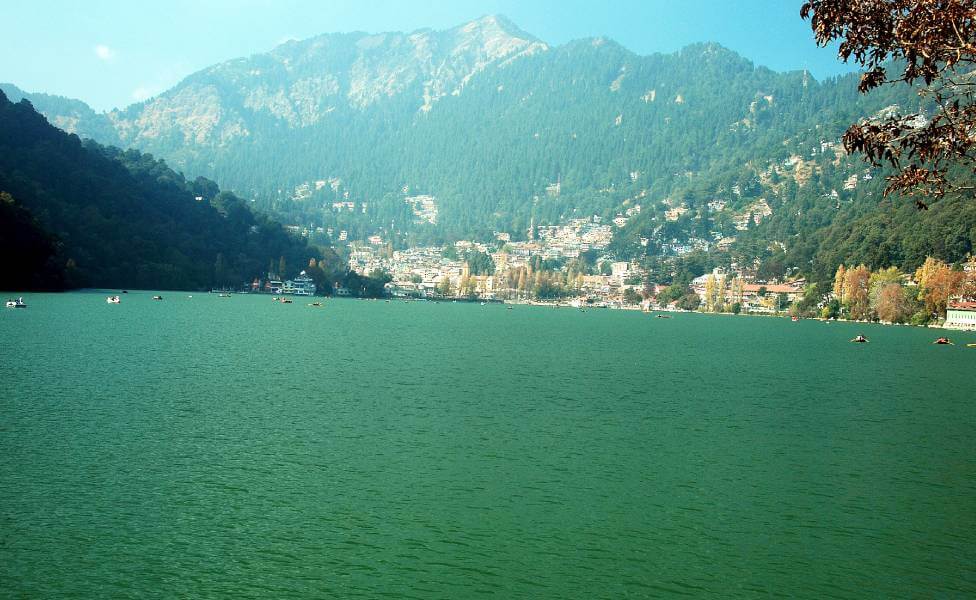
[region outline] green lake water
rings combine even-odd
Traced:
[[[0,597],[451,598],[610,598],[670,596],[957,597],[976,595],[976,356],[976,334],[952,333],[956,346],[933,346],[939,330],[690,314],[660,320],[635,312],[448,304],[327,300],[323,308],[272,303],[270,297],[167,293],[161,303],[140,291],[108,306],[103,292],[28,296],[29,309],[0,312]],[[870,337],[870,344],[847,343],[859,331]]]

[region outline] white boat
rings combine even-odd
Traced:
[[[26,308],[27,306],[22,297],[20,297],[15,300],[6,300],[6,307],[11,308]]]
[[[106,298],[106,302],[110,304],[120,304],[120,297],[116,295],[117,296],[109,296]]]

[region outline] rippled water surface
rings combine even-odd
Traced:
[[[29,309],[0,312],[0,597],[119,597],[610,598],[684,595],[829,597],[970,595],[976,592],[976,348],[976,334],[956,334],[957,346],[932,346],[938,332],[920,329],[686,314],[663,320],[631,312],[395,302],[326,301],[324,308],[273,304],[269,297],[166,294],[162,303],[132,292],[117,306],[105,304],[103,293],[28,296]],[[869,335],[870,345],[846,343],[858,331]]]

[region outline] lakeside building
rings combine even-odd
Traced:
[[[950,329],[971,330],[976,331],[976,302],[953,302],[948,305],[946,320],[943,326]]]
[[[301,271],[300,275],[293,280],[289,280],[285,281],[282,287],[282,293],[287,294],[301,296],[313,296],[316,290],[316,286],[311,278],[307,276],[306,271]]]

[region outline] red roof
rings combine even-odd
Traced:
[[[959,310],[976,310],[976,302],[952,302],[948,304],[948,309]]]

